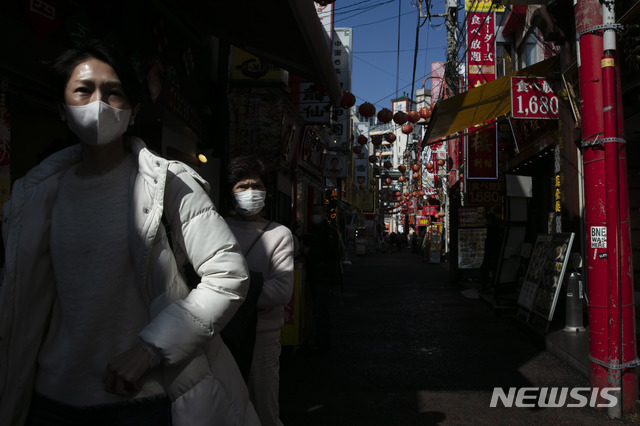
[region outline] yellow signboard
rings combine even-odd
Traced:
[[[465,0],[465,10],[471,12],[505,12],[505,6],[496,1],[494,5],[494,0]]]
[[[232,80],[244,80],[277,81],[283,81],[283,70],[280,68],[274,65],[264,61],[258,57],[242,50],[238,48],[234,48],[233,57],[233,64],[231,76]]]

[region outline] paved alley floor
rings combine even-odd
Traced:
[[[286,426],[342,426],[357,425],[378,426],[443,425],[579,425],[640,424],[638,415],[625,416],[622,421],[609,420],[605,410],[592,408],[522,408],[490,407],[493,388],[552,387],[589,387],[588,379],[537,344],[531,337],[514,325],[511,318],[497,315],[483,300],[464,298],[459,287],[449,281],[446,263],[428,264],[407,249],[399,253],[382,253],[352,258],[353,265],[346,270],[344,290],[335,292],[332,300],[333,348],[326,353],[313,353],[297,347],[284,347],[281,363],[281,418]]]

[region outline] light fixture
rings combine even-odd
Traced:
[[[206,148],[198,151],[196,156],[200,163],[204,164],[208,162],[208,157],[212,155],[214,149],[210,148]]]

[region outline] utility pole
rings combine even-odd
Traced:
[[[590,189],[585,193],[585,218],[587,238],[587,274],[589,309],[591,383],[594,388],[612,387],[620,389],[616,394],[618,403],[607,412],[611,418],[621,418],[623,412],[636,412],[635,402],[638,396],[637,365],[635,338],[635,322],[630,235],[630,220],[627,175],[626,150],[622,117],[622,100],[616,44],[616,28],[613,1],[577,0],[575,4],[575,16],[579,55],[578,60],[580,86],[582,125],[582,143],[585,187]],[[605,237],[597,240],[594,236]]]
[[[458,9],[457,0],[446,0],[445,24],[446,28],[447,55],[444,74],[446,83],[447,97],[454,96],[459,93],[459,66],[457,53],[458,35]]]

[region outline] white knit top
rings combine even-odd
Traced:
[[[258,303],[258,319],[257,332],[280,330],[284,323],[284,307],[290,300],[293,292],[294,268],[293,237],[288,227],[272,222],[262,235],[265,222],[245,221],[229,217],[227,222],[239,242],[243,252],[246,253],[258,234],[262,234],[258,241],[245,256],[250,271],[262,272],[264,280],[263,288]]]
[[[110,358],[132,347],[138,340],[137,334],[149,321],[148,311],[134,279],[134,267],[129,246],[130,182],[137,170],[134,156],[130,155],[115,168],[102,175],[88,178],[76,176],[76,167],[72,167],[63,178],[52,214],[50,247],[56,282],[57,298],[54,303],[50,327],[39,354],[36,391],[52,399],[74,406],[91,406],[115,403],[129,398],[104,392],[101,377]],[[151,372],[136,397],[146,397],[165,393],[155,372]]]

